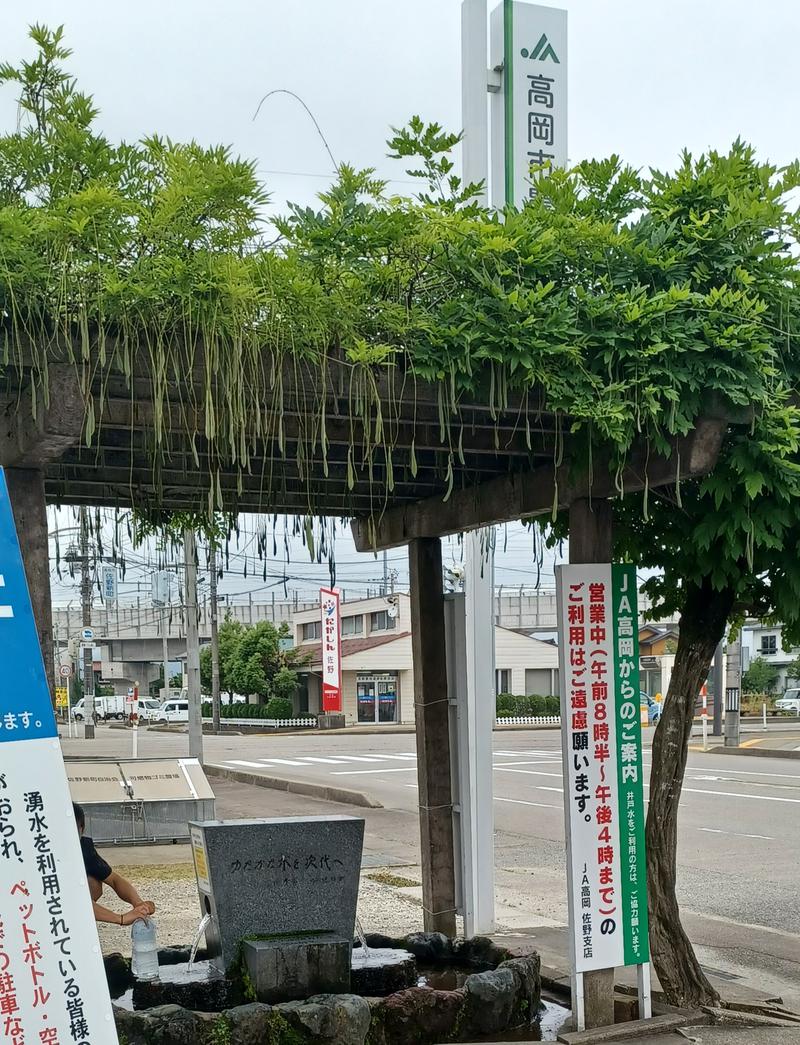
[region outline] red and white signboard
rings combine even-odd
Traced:
[[[320,593],[321,613],[322,661],[322,712],[342,712],[341,668],[341,631],[340,594],[338,590],[321,588]]]

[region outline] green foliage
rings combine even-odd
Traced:
[[[255,720],[278,719],[290,719],[295,717],[291,703],[283,698],[272,698],[267,704],[252,704],[238,703],[221,705],[220,714],[221,719],[251,719]],[[202,704],[202,715],[209,719],[212,715],[212,703],[205,700]],[[304,712],[301,718],[313,718],[314,716]]]
[[[298,686],[297,669],[305,665],[308,659],[306,655],[295,649],[282,650],[281,642],[291,636],[286,622],[277,627],[268,621],[249,626],[227,617],[218,628],[221,691],[244,696],[256,695],[264,701],[274,697],[291,703]],[[201,688],[206,695],[211,689],[211,648],[207,645],[200,650]],[[273,717],[291,717],[286,715],[277,715]]]
[[[800,682],[800,657],[796,657],[787,667],[786,672],[786,679],[796,682]]]
[[[560,714],[560,702],[557,696],[499,694],[496,699],[496,713],[497,719],[528,716],[540,717],[549,716],[555,716]]]
[[[740,445],[720,483],[734,478],[746,497],[735,506],[713,479],[701,491],[735,520],[737,546],[751,559],[763,528],[768,540],[779,540],[789,524],[754,518],[748,504],[776,483],[784,492],[795,482],[790,461],[798,422],[786,399],[796,319],[794,221],[785,201],[799,180],[796,165],[779,171],[756,162],[751,150],[736,142],[728,156],[685,157],[677,172],[642,177],[612,157],[541,177],[534,200],[501,216],[481,209],[453,174],[451,151],[459,137],[416,118],[394,134],[389,148],[425,179],[428,191],[415,200],[390,197],[373,173],[342,165],[318,207],[293,207],[279,225],[282,241],[267,243],[259,219],[267,194],[252,164],[220,146],[178,143],[153,135],[135,143],[111,143],[96,128],[96,107],[68,75],[62,33],[34,28],[34,59],[0,67],[0,80],[19,93],[21,120],[0,137],[0,309],[5,365],[13,372],[32,351],[35,377],[28,387],[34,412],[49,400],[52,362],[72,362],[86,397],[84,443],[94,446],[110,382],[91,380],[104,367],[128,381],[138,352],[147,353],[154,413],[146,460],[153,465],[152,493],[140,490],[140,515],[151,520],[161,501],[160,475],[177,426],[208,454],[208,514],[224,506],[218,469],[252,474],[255,448],[266,440],[287,454],[285,420],[294,392],[283,383],[287,364],[307,366],[301,442],[289,451],[303,479],[306,457],[324,431],[326,374],[334,357],[350,368],[349,410],[355,434],[347,461],[349,488],[392,455],[396,427],[383,415],[378,378],[438,383],[442,439],[441,480],[451,481],[460,440],[454,407],[464,395],[481,396],[494,418],[512,391],[525,397],[519,425],[531,433],[541,400],[570,419],[573,468],[588,472],[603,453],[620,476],[629,447],[641,433],[663,449],[670,434],[687,432],[713,396],[723,404],[750,404],[757,417],[752,447]],[[263,475],[265,496],[283,479],[279,465]],[[709,517],[704,538],[712,548],[719,537]],[[200,386],[188,387],[183,376],[197,368]],[[416,473],[414,455],[395,464]],[[247,684],[263,686],[255,663]],[[309,512],[315,512],[315,487],[309,483]]]
[[[230,683],[228,674],[232,659],[236,656],[238,645],[245,627],[242,623],[227,617],[218,626],[218,637],[220,668],[220,691],[232,694],[235,688]],[[210,693],[212,678],[211,649],[210,645],[204,645],[200,651],[200,664],[201,688],[203,693]]]
[[[742,690],[746,693],[765,693],[770,694],[774,691],[779,675],[778,668],[761,657],[752,658],[749,668],[742,675]]]
[[[293,704],[291,700],[284,697],[273,696],[266,705],[266,717],[270,719],[280,720],[281,719],[289,719],[293,717]]]

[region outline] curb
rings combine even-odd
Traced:
[[[768,748],[738,748],[714,747],[709,749],[708,753],[717,755],[721,754],[730,755],[793,759],[800,759],[800,750]]]
[[[364,793],[349,789],[327,786],[304,781],[297,781],[234,770],[211,764],[204,764],[203,768],[207,776],[217,777],[252,786],[278,790],[343,804],[375,809],[384,808],[382,804]]]

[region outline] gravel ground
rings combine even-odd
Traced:
[[[194,870],[192,863],[135,866],[115,866],[115,870],[133,882],[143,898],[151,900],[156,904],[156,916],[159,945],[187,944],[193,941],[200,918]],[[418,901],[399,892],[394,886],[373,881],[369,876],[378,873],[389,873],[388,869],[371,868],[362,874],[359,893],[358,916],[365,933],[376,932],[397,936],[423,930],[422,908]],[[129,956],[131,947],[130,929],[102,923],[98,927],[102,953],[120,952]],[[122,911],[126,907],[107,889],[101,902],[110,909]]]

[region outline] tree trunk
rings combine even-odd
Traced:
[[[650,800],[646,826],[650,935],[652,957],[660,982],[669,1002],[673,1005],[692,1008],[718,1002],[719,996],[702,971],[681,923],[675,888],[678,811],[697,696],[706,677],[717,645],[723,637],[727,620],[733,606],[734,596],[730,590],[714,591],[707,577],[700,584],[687,589],[680,620],[680,634],[672,677],[653,743]]]

